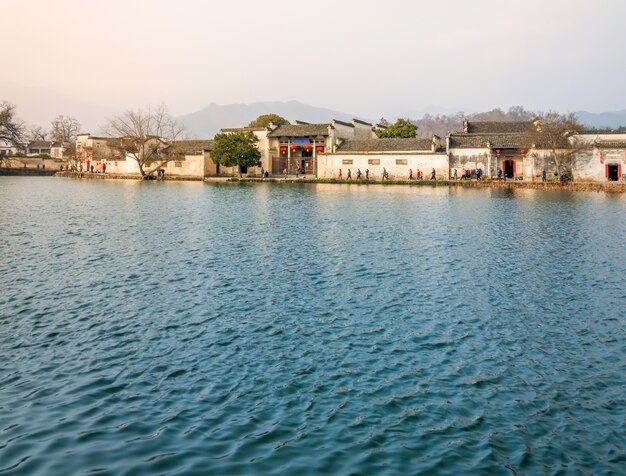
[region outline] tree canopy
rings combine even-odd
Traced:
[[[270,122],[276,125],[283,125],[290,124],[290,122],[284,118],[274,113],[264,114],[259,116],[254,120],[249,123],[249,127],[265,127],[269,126]]]
[[[221,133],[216,135],[213,149],[211,152],[211,157],[214,162],[223,166],[230,167],[237,166],[239,169],[239,175],[241,175],[241,166],[256,166],[261,158],[261,154],[259,150],[256,146],[258,139],[252,132],[239,132],[237,133]]]
[[[415,138],[417,131],[417,126],[412,123],[409,119],[399,118],[395,123],[391,125],[386,129],[382,129],[376,130],[376,134],[377,134],[379,138]]]

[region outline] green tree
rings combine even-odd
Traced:
[[[377,134],[379,138],[415,138],[417,131],[417,126],[412,123],[409,119],[399,118],[395,123],[391,125],[386,129],[382,129],[376,130],[376,134]]]
[[[254,120],[249,123],[249,127],[265,127],[269,126],[270,122],[276,125],[283,125],[290,124],[290,122],[284,118],[276,114],[271,113],[269,114],[264,114],[259,116]]]
[[[258,139],[252,132],[241,132],[237,133],[221,133],[216,135],[213,149],[211,152],[211,157],[214,163],[229,167],[238,166],[239,177],[241,177],[241,166],[256,166],[261,158],[261,154],[259,150],[256,146]]]

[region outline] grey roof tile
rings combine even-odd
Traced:
[[[531,121],[514,121],[510,122],[498,121],[468,121],[467,124],[468,128],[466,133],[520,133],[525,132],[532,123]]]
[[[432,151],[432,138],[385,138],[383,139],[349,140],[341,144],[336,151],[341,152],[391,152],[422,151]]]
[[[202,152],[206,150],[212,150],[214,145],[214,140],[180,140],[172,142],[171,147],[172,152],[190,155]]]
[[[294,137],[317,136],[329,136],[329,128],[330,124],[293,124],[291,125],[281,125],[277,127],[272,131],[268,133],[268,137]]]

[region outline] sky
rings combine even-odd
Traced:
[[[212,102],[220,104],[294,100],[373,118],[403,114],[409,111],[478,111],[520,104],[532,110],[589,111],[596,112],[626,109],[626,1],[532,0],[516,1],[320,0],[208,1],[176,0],[72,1],[1,0],[3,65],[0,69],[0,99],[20,87],[26,97],[37,97],[34,91],[43,91],[83,104],[120,110],[165,102],[175,115],[197,111]]]

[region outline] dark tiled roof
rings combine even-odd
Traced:
[[[468,121],[467,126],[467,133],[520,133],[525,132],[532,122],[528,121],[506,122],[486,121]]]
[[[602,130],[586,129],[579,132],[582,134],[587,135],[591,135],[598,134],[596,135],[615,134],[626,134],[626,130],[613,130],[611,129],[607,130]]]
[[[617,149],[625,149],[626,147],[626,140],[614,140],[610,141],[606,140],[605,141],[601,140],[597,141],[595,141],[594,146],[597,148],[608,149],[612,148]]]
[[[468,133],[470,134],[459,133],[459,134],[450,134],[450,148],[487,148],[489,143],[490,148],[516,148],[521,147],[523,134],[521,133],[498,133],[484,134]]]
[[[348,140],[338,147],[338,152],[387,152],[424,151],[432,151],[432,139],[428,138],[386,138],[384,139]]]
[[[212,150],[214,145],[214,140],[181,140],[172,142],[171,147],[171,151],[175,153],[190,155],[201,153],[205,150]]]
[[[329,136],[329,128],[330,124],[296,124],[294,125],[280,125],[275,129],[268,133],[268,137],[293,137],[316,136]]]
[[[355,126],[351,123],[335,119],[333,119],[333,123],[335,123],[343,125],[349,127],[353,127]]]
[[[370,126],[374,125],[370,123],[365,121],[355,118],[352,120],[356,123],[357,123],[368,126],[372,127]]]
[[[50,148],[52,142],[39,140],[33,140],[35,141],[31,141],[28,145],[29,148]]]
[[[450,134],[450,148],[485,148],[490,147],[491,149],[506,148],[528,148],[530,141],[535,141],[535,147],[539,149],[547,149],[551,148],[551,144],[542,140],[541,135],[534,139],[524,133],[486,133],[482,134],[476,133],[458,133],[454,134]],[[566,137],[562,137],[557,145],[558,148],[568,148],[569,144]]]
[[[250,132],[263,131],[267,129],[266,127],[238,127],[236,128],[222,128],[220,132]]]

